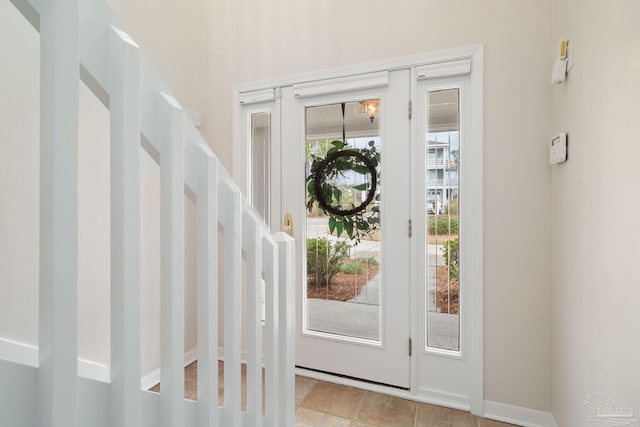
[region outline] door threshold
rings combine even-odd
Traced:
[[[310,378],[322,381],[356,388],[364,390],[392,396],[415,401],[418,401],[417,396],[410,391],[410,389],[356,378],[334,373],[296,366],[295,371],[296,375]]]

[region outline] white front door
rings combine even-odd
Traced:
[[[282,213],[291,215],[293,236],[296,240],[297,275],[298,279],[296,364],[302,367],[405,388],[410,388],[410,255],[409,232],[410,206],[410,121],[408,113],[410,94],[410,71],[406,69],[369,75],[347,81],[332,81],[284,88],[282,93],[283,129],[282,162]],[[323,185],[332,185],[327,210],[308,202],[311,188],[319,182],[318,195]],[[377,190],[373,191],[372,176],[365,160],[348,154],[355,151],[372,158],[379,152],[380,162],[375,166]],[[331,152],[339,156],[326,164],[319,181],[310,178]],[[333,176],[346,163],[350,167]],[[360,213],[344,214],[362,208]],[[365,207],[370,192],[370,203]],[[346,138],[346,147],[340,144]]]
[[[448,406],[471,409],[474,414],[483,413],[483,309],[482,48],[473,47],[328,72],[252,84],[237,92],[235,176],[273,232],[286,230],[296,238],[297,283],[296,316],[298,333],[296,364],[301,367],[408,389],[413,395]],[[330,213],[309,202],[309,193],[319,187]],[[380,155],[374,180],[364,161],[353,154],[354,150],[368,158]],[[356,209],[368,205],[352,219],[331,218],[331,212]],[[314,181],[319,166],[330,176]],[[372,226],[370,233],[358,234],[365,222]],[[374,182],[378,186],[369,205],[367,199]]]

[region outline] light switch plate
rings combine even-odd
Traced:
[[[561,163],[567,160],[567,133],[560,133],[551,138],[550,149],[550,165]]]

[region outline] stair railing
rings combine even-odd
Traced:
[[[294,421],[294,241],[285,233],[270,234],[174,98],[103,0],[10,0],[40,34],[41,56],[40,302],[39,363],[37,378],[37,425],[49,427],[98,426],[292,426]],[[78,143],[78,79],[82,80],[110,111],[111,177],[111,384],[77,377]],[[161,391],[158,395],[140,389],[140,145],[159,163],[161,180],[161,250],[162,336]],[[196,206],[198,318],[198,402],[184,400],[184,301],[185,239],[184,192],[194,199]],[[224,405],[218,406],[218,287],[224,291]],[[246,362],[247,412],[241,410],[241,362]],[[242,346],[242,289],[245,285],[247,323],[244,356]],[[224,279],[219,282],[218,259],[223,259]],[[265,318],[262,322],[262,290],[264,282]],[[222,236],[222,253],[218,253],[218,235]],[[262,384],[262,368],[266,371],[264,391]],[[243,275],[243,258],[248,269]]]

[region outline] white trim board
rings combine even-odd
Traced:
[[[34,345],[24,343],[0,337],[0,359],[36,368],[38,368],[38,347]],[[78,376],[84,378],[90,379],[106,383],[110,383],[111,379],[110,369],[107,365],[80,358],[78,360]],[[160,382],[160,369],[156,369],[141,378],[141,389],[147,390]],[[197,347],[185,352],[185,367],[197,360]]]
[[[0,359],[32,367],[38,368],[39,362],[38,348],[37,346],[16,341],[0,337]],[[78,358],[78,376],[80,377],[108,383],[110,382],[110,368],[103,364],[90,361],[82,358]]]
[[[157,368],[141,378],[141,390],[148,390],[161,382],[161,369]],[[186,367],[198,359],[198,351],[197,346],[189,350],[184,354],[184,367]]]
[[[219,346],[221,347],[218,347],[218,360],[224,362],[224,347]],[[247,362],[247,352],[243,349],[240,356],[241,364],[246,364]],[[261,360],[262,367],[265,367],[265,362],[266,364],[265,358],[263,353]]]
[[[0,358],[4,360],[37,368],[39,366],[38,357],[38,347],[34,345],[24,343],[0,337]]]
[[[519,425],[525,427],[559,427],[551,413],[536,410],[508,404],[486,400],[484,402],[484,418],[492,419],[498,421]]]
[[[470,398],[467,396],[444,392],[438,390],[425,388],[426,387],[419,387],[417,393],[417,401],[434,405],[470,412],[471,406]]]
[[[238,94],[248,92],[311,82],[358,75],[413,67],[419,65],[426,65],[465,59],[472,57],[476,51],[483,49],[481,44],[439,51],[365,63],[356,65],[321,70],[259,81],[237,84],[232,87]]]
[[[161,369],[159,368],[142,377],[141,382],[141,389],[148,390],[161,382]],[[198,361],[198,348],[195,347],[185,353],[184,358],[184,366],[186,367],[194,362]],[[224,361],[224,347],[218,347],[218,361]],[[242,351],[241,356],[241,363],[246,365],[246,351]],[[264,366],[264,356],[261,364]]]

